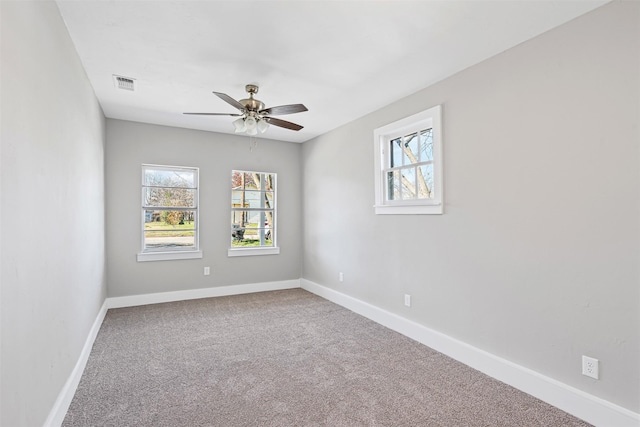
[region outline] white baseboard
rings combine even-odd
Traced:
[[[305,279],[296,279],[285,281],[227,286],[192,290],[107,298],[101,308],[93,324],[78,360],[71,374],[63,387],[44,425],[46,427],[57,427],[61,425],[75,393],[88,359],[94,342],[108,309],[219,296],[225,296],[267,291],[302,288],[359,314],[430,347],[490,376],[521,390],[592,424],[604,427],[640,427],[640,415],[631,411],[504,359],[385,310]]]
[[[482,350],[439,332],[357,299],[305,279],[299,279],[302,288],[335,303],[432,348],[469,366],[546,402],[566,412],[597,426],[608,427],[640,427],[640,415],[627,409],[592,395]]]
[[[300,288],[300,279],[282,281],[223,286],[200,289],[167,292],[107,298],[107,308],[118,308],[161,303],[187,300],[214,297],[244,294],[249,293]]]
[[[62,425],[62,424],[80,381],[96,337],[99,331],[107,311],[107,302],[105,301],[101,307],[91,328],[79,357],[69,377],[60,392],[44,424],[45,427],[57,427]]]

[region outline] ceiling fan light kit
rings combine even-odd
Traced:
[[[235,133],[242,133],[246,132],[248,135],[253,136],[257,134],[258,132],[263,133],[268,129],[269,125],[265,120],[259,117],[257,118],[251,113],[250,113],[234,121],[233,124],[235,128]]]
[[[251,136],[258,134],[258,132],[263,133],[272,125],[296,131],[299,131],[303,126],[270,116],[277,115],[292,114],[309,110],[302,104],[294,104],[265,108],[265,104],[252,96],[257,93],[259,89],[258,85],[247,84],[245,89],[249,95],[249,98],[237,101],[226,94],[214,91],[213,93],[220,98],[240,111],[240,114],[232,113],[183,113],[191,115],[217,115],[240,116],[240,118],[233,121],[235,129],[235,133],[245,133]]]

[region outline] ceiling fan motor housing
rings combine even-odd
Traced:
[[[258,100],[253,98],[253,95],[258,93],[259,87],[256,85],[251,84],[247,84],[245,87],[246,92],[250,95],[248,99],[242,99],[237,101],[244,106],[246,110],[256,112],[265,109],[265,104]]]
[[[265,104],[262,102],[252,97],[248,98],[250,99],[242,99],[238,101],[238,102],[244,106],[246,110],[256,112],[265,108]]]

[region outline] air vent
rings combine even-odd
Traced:
[[[115,75],[113,75],[113,78],[114,84],[116,88],[125,90],[134,91],[135,89],[135,79],[127,77]]]

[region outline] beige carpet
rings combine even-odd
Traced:
[[[296,289],[109,310],[93,348],[85,371],[64,422],[64,426],[481,426],[583,426],[587,424],[553,407],[343,308],[303,290]]]

